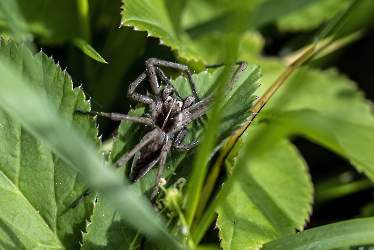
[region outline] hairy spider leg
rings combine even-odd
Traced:
[[[185,99],[183,99],[176,90],[174,86],[171,84],[170,80],[166,77],[164,73],[160,68],[156,67],[157,74],[158,72],[160,76],[168,85],[172,87],[175,94],[183,101],[187,100]],[[200,117],[199,116],[198,121],[203,128],[205,128],[205,126]],[[191,85],[192,88],[195,85]]]
[[[161,133],[165,133],[162,130],[157,127],[156,128],[144,136],[140,143],[136,145],[133,149],[119,160],[116,165],[116,169],[120,167],[129,160],[130,160],[132,156],[147,144],[152,140],[157,137],[160,136]]]
[[[77,109],[76,112],[86,114],[88,114],[92,116],[96,116],[97,115],[109,118],[113,120],[119,121],[126,120],[142,123],[148,125],[152,125],[154,124],[152,119],[147,117],[139,117],[129,116],[124,114],[114,113],[107,113],[103,112],[89,111],[81,110]]]
[[[231,92],[235,84],[247,67],[248,65],[249,64],[246,61],[235,63],[240,65],[239,68],[233,78],[231,82],[226,87],[224,94],[224,98]],[[232,67],[229,74],[229,78],[230,80],[235,71],[234,67],[233,69]]]
[[[93,189],[91,188],[89,188],[89,189],[85,191],[85,192],[80,198],[73,206],[72,208],[74,209],[75,207],[79,205],[82,200],[91,193]]]
[[[225,64],[216,64],[212,65],[205,65],[206,68],[215,68],[225,66]],[[245,61],[238,61],[240,62],[236,62],[235,64],[240,65],[244,63],[248,63]]]
[[[144,71],[134,82],[129,85],[128,90],[127,97],[135,101],[144,103],[150,105],[150,109],[154,108],[155,102],[152,98],[148,96],[135,93],[135,90],[140,83],[144,81],[147,77],[147,71]],[[155,95],[160,92],[158,91],[156,91],[155,94]],[[152,83],[151,81],[152,90],[154,91],[153,88]]]
[[[201,136],[194,141],[188,144],[184,145],[182,145],[183,140],[184,140],[186,135],[188,131],[187,127],[184,127],[178,134],[174,142],[174,149],[178,151],[186,151],[198,145],[202,140]]]
[[[213,95],[207,97],[201,101],[183,110],[182,111],[183,120],[182,125],[185,126],[190,123],[195,119],[197,119],[201,116],[205,114],[211,107],[212,104],[215,97],[214,93]],[[232,90],[235,84],[245,70],[247,66],[247,62],[240,62],[240,64],[239,68],[234,76],[230,82],[225,87],[224,97],[228,97],[227,96]],[[180,128],[175,128],[175,129],[169,132],[169,134],[172,134],[180,131]],[[236,70],[232,69],[229,74],[229,77],[233,75],[235,71]]]
[[[158,171],[154,187],[150,200],[152,205],[153,206],[156,200],[156,199],[158,192],[160,180],[166,160],[167,156],[168,153],[171,147],[173,141],[173,137],[170,137],[167,142],[163,145],[160,156],[159,165]]]
[[[160,60],[155,58],[151,58],[146,61],[146,65],[148,72],[152,74],[150,75],[149,75],[151,82],[154,81],[154,85],[158,87],[157,76],[156,78],[155,71],[155,66],[153,65],[161,66],[178,69],[186,72],[189,82],[194,93],[198,101],[200,101],[200,99],[197,92],[196,87],[193,81],[192,76],[187,66],[181,64]]]
[[[162,70],[158,67],[156,67],[156,71],[159,75],[164,82],[165,80],[165,83],[173,89],[173,91],[181,101],[185,101],[184,100],[177,91],[175,87],[172,85],[170,81],[166,76]]]

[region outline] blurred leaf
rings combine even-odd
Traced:
[[[306,230],[307,231],[302,232],[270,242],[265,244],[262,249],[267,250],[287,249],[289,250],[316,249],[323,250],[339,248],[339,247],[354,246],[369,244],[374,244],[374,218],[368,218],[366,219],[359,219],[340,222],[324,226]]]
[[[81,31],[82,35],[86,41],[91,41],[90,23],[89,8],[89,4],[88,0],[77,0],[77,6],[78,14],[80,22]]]
[[[372,113],[371,102],[365,99],[362,91],[358,90],[356,84],[348,79],[344,76],[340,75],[334,70],[328,70],[324,71],[316,70],[305,67],[300,69],[285,82],[283,88],[279,89],[259,115],[264,118],[275,113],[305,109],[315,110],[327,116],[340,119],[341,121],[351,122],[363,125],[374,126],[374,117]]]
[[[349,14],[352,10],[352,8],[358,2],[355,0],[351,0],[350,4],[346,8],[335,15],[326,25],[318,35],[317,40],[318,38],[317,42],[323,39],[329,35],[331,31],[334,31],[334,35],[335,34],[337,30],[341,29],[345,21],[346,22],[349,18]]]
[[[22,43],[20,42],[27,43],[32,40],[32,36],[29,31],[27,22],[26,21],[21,13],[20,9],[18,5],[17,1],[12,1],[0,0],[0,10],[1,8],[0,17],[5,19],[4,27],[1,27],[5,30],[9,28],[10,33],[11,32],[12,36],[17,42]],[[35,46],[32,45],[30,46],[33,50],[33,52],[37,52]]]
[[[281,116],[276,118],[276,122],[279,122],[283,125],[287,126],[288,133],[302,134],[311,140],[320,144],[326,147],[349,160],[351,164],[360,170],[365,172],[371,180],[374,180],[374,156],[372,153],[371,147],[374,143],[374,126],[360,124],[365,117],[356,122],[345,119],[341,119],[325,116],[322,112],[318,112],[309,110],[304,110],[286,113]]]
[[[72,207],[88,186],[86,179],[52,152],[46,143],[34,137],[4,110],[0,110],[0,135],[2,139],[0,143],[0,155],[1,189],[2,196],[0,210],[2,216],[0,234],[2,239],[0,244],[2,249],[19,248],[31,249],[40,245],[51,248],[58,247],[71,249],[78,248],[81,241],[81,231],[85,231],[85,222],[92,212],[92,204],[95,194],[85,199],[80,206],[73,210]],[[13,42],[6,42],[0,39],[0,62],[14,66],[23,79],[27,79],[34,88],[38,90],[39,95],[48,98],[50,111],[56,113],[82,136],[92,142],[98,148],[100,143],[98,138],[93,119],[75,115],[75,109],[79,108],[84,109],[90,107],[81,89],[77,88],[73,90],[71,80],[67,72],[62,72],[59,66],[55,65],[53,60],[42,53],[37,54],[33,59],[30,52],[23,46],[17,48]],[[29,103],[25,100],[18,105],[23,109]],[[39,122],[29,114],[34,122]],[[6,98],[13,98],[10,93]],[[6,77],[1,80],[7,81]]]
[[[359,180],[349,183],[337,185],[332,187],[328,187],[326,188],[321,186],[321,187],[317,186],[315,190],[315,202],[322,202],[324,201],[346,196],[363,190],[371,188],[374,186],[373,182],[367,179],[362,179],[364,180]]]
[[[6,46],[5,42],[1,40],[5,55],[0,65],[0,70],[2,77],[0,97],[0,105],[6,112],[14,117],[32,134],[37,136],[38,140],[50,148],[62,159],[71,166],[85,174],[93,187],[99,189],[102,196],[108,203],[118,210],[122,218],[127,220],[131,225],[141,228],[159,241],[165,242],[176,249],[184,248],[170,235],[163,229],[162,222],[156,220],[155,214],[142,198],[136,196],[126,188],[127,180],[117,178],[111,170],[104,168],[92,144],[84,141],[75,130],[70,129],[65,119],[72,120],[71,115],[83,123],[92,120],[90,117],[82,118],[75,113],[76,108],[88,108],[88,105],[81,107],[77,107],[61,97],[61,93],[64,94],[71,90],[72,86],[70,81],[59,89],[59,91],[55,91],[56,86],[52,85],[57,79],[60,69],[54,64],[52,59],[47,58],[44,54],[37,55],[35,60],[29,51],[21,45],[19,53],[13,42]],[[68,103],[70,112],[60,118],[56,115],[61,101]],[[52,94],[47,97],[43,86],[50,89]],[[28,81],[33,82],[34,88],[27,86]],[[62,77],[70,79],[66,73],[62,73]],[[21,80],[19,76],[21,71],[25,75]],[[55,222],[53,219],[53,230],[57,230]],[[48,98],[57,100],[51,103],[47,101]],[[53,187],[52,194],[56,193],[56,187]],[[82,94],[80,97],[83,103],[85,98]],[[75,180],[76,176],[74,175],[68,178]],[[57,211],[53,210],[51,220]],[[9,226],[4,229],[9,234]],[[58,157],[52,159],[58,162]],[[20,243],[16,240],[13,245]],[[66,204],[67,208],[72,204]],[[53,245],[59,245],[59,241]],[[78,88],[77,92],[82,93]],[[32,160],[33,156],[27,160]],[[81,188],[80,193],[84,193]],[[52,238],[56,241],[60,239]]]
[[[315,2],[319,2],[321,0],[300,0],[296,2],[291,0],[269,0],[264,2],[258,6],[254,11],[253,15],[252,20],[254,24],[249,24],[253,27],[258,27],[271,22],[275,20],[285,14],[301,10],[305,7]]]
[[[371,203],[367,203],[364,207],[361,208],[361,217],[374,217],[374,202],[369,202]]]
[[[217,210],[218,214],[217,226],[220,230],[221,246],[225,249],[238,249],[244,246],[253,249],[260,249],[263,243],[294,233],[296,228],[302,231],[311,212],[312,194],[312,186],[305,162],[291,144],[284,140],[275,145],[265,153],[261,155],[250,154],[248,157],[248,149],[244,150],[240,155],[234,167],[234,173],[239,168],[238,164],[242,164],[240,173],[235,180],[227,197]],[[253,140],[254,136],[261,129],[266,130],[266,126],[252,126],[242,137],[244,145]]]
[[[308,31],[319,27],[323,23],[331,18],[341,10],[348,6],[350,0],[327,0],[323,1],[317,1],[299,10],[286,15],[281,16],[276,22],[277,26],[282,32],[297,31]]]
[[[61,43],[81,36],[79,22],[77,6],[76,0],[52,1],[36,0],[32,1],[24,0],[17,0],[21,14],[26,22],[28,27],[27,27],[34,36],[38,38],[44,43]],[[16,1],[5,1],[9,4]]]
[[[91,47],[84,39],[80,38],[77,38],[73,40],[74,44],[87,55],[99,62],[108,64],[107,63],[94,48]]]
[[[191,3],[189,11],[193,11],[187,15],[192,19],[192,17],[200,21],[198,24],[196,21],[185,21],[189,27],[188,32],[194,40],[195,39],[207,33],[219,32],[222,35],[232,30],[237,21],[235,21],[240,15],[241,22],[245,24],[243,27],[243,31],[252,30],[258,28],[275,20],[283,15],[299,10],[306,6],[318,1],[320,0],[300,0],[296,2],[291,0],[269,0],[265,1],[205,1],[209,4],[200,4],[200,6],[196,3]],[[212,15],[207,15],[211,18],[202,18],[207,8],[219,11]],[[195,23],[195,27],[191,25],[191,22]]]
[[[359,30],[370,30],[372,27],[374,17],[373,14],[374,2],[369,0],[362,0],[360,1],[356,1],[352,9],[348,14],[347,20],[341,28],[341,29],[337,31],[337,33],[336,37],[343,37],[356,32]]]

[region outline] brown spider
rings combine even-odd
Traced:
[[[153,191],[151,197],[151,203],[154,204],[158,191],[160,178],[165,164],[167,154],[173,144],[174,150],[181,151],[188,150],[202,142],[200,138],[186,145],[181,145],[188,131],[186,126],[194,120],[205,114],[210,109],[215,95],[211,95],[200,101],[195,85],[188,67],[184,65],[152,58],[146,61],[146,71],[141,74],[128,88],[128,97],[136,101],[148,104],[150,112],[143,114],[143,117],[137,117],[129,116],[124,114],[77,110],[78,112],[94,116],[98,115],[110,118],[113,120],[127,120],[142,123],[152,128],[152,131],[146,134],[136,146],[116,163],[116,167],[118,168],[131,159],[135,155],[135,162],[130,174],[130,178],[133,182],[137,181],[143,176],[158,162],[160,162],[158,171]],[[198,102],[194,104],[195,100],[194,96],[189,96],[183,99],[167,78],[159,66],[174,68],[186,72],[189,82]],[[148,76],[154,96],[154,99],[148,96],[135,93],[136,87],[147,78]],[[234,85],[247,66],[247,62],[240,62],[240,67],[235,75],[226,87],[224,91],[224,96],[227,96],[231,91]],[[161,90],[156,73],[167,85]],[[173,97],[174,93],[178,98]]]

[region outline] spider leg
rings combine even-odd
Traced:
[[[172,88],[174,92],[180,99],[180,100],[184,101],[184,100],[180,95],[175,88],[171,83],[170,81],[166,76],[162,70],[158,67],[156,67],[156,71],[162,79],[164,81],[165,81],[168,86],[172,87]]]
[[[207,97],[201,101],[187,108],[182,111],[182,116],[183,118],[182,125],[185,126],[194,120],[205,114],[210,108],[213,102],[215,96],[213,95],[212,95]],[[232,91],[233,87],[239,78],[246,68],[247,66],[247,62],[241,62],[241,64],[237,72],[234,76],[232,80],[230,82],[226,87],[224,94],[224,98],[225,97]],[[229,75],[232,75],[234,72],[234,70],[232,70]],[[175,132],[174,130],[168,133],[177,132],[179,132],[175,129]]]
[[[151,58],[146,61],[147,69],[149,68],[153,68],[152,75],[156,80],[157,83],[157,79],[155,75],[155,66],[153,65],[158,65],[166,67],[178,69],[186,72],[188,78],[192,89],[198,101],[200,101],[200,99],[197,92],[196,87],[193,81],[192,76],[187,66],[181,64],[170,62],[165,61],[154,58]]]
[[[193,120],[198,118],[206,113],[210,108],[213,102],[214,96],[209,96],[207,97],[201,101],[183,110],[183,124],[184,126],[191,122]]]
[[[160,179],[166,160],[167,155],[171,147],[173,140],[172,136],[164,145],[162,148],[160,156],[159,165],[158,171],[154,187],[150,200],[152,205],[155,203],[158,192]]]
[[[186,145],[181,145],[188,131],[187,127],[184,127],[179,133],[176,138],[174,144],[174,149],[178,151],[185,151],[190,149],[197,145],[201,142],[202,138],[199,138],[192,142]]]
[[[240,65],[238,70],[237,71],[237,72],[232,79],[232,81],[227,85],[224,93],[224,97],[226,97],[232,90],[235,84],[242,74],[247,67],[248,63],[245,61],[236,63]],[[234,72],[234,68],[232,68],[229,74],[230,78],[229,78],[230,80],[232,75]]]
[[[248,64],[246,61],[241,61],[234,64],[239,65],[240,65],[238,70],[237,72],[230,83],[230,84],[227,85],[224,93],[224,97],[226,97],[232,90],[235,84],[239,78],[246,68]],[[205,65],[206,68],[214,68],[218,67],[225,66],[224,64],[217,64],[215,65]],[[234,68],[232,68],[229,74],[229,79],[233,77],[232,76],[234,72]]]
[[[158,136],[159,136],[159,133],[164,132],[160,129],[158,129],[156,128],[144,136],[144,138],[128,153],[124,156],[117,162],[116,167],[117,168],[121,167],[123,164],[130,160],[132,156],[142,148],[153,139]]]
[[[148,117],[139,117],[129,116],[124,114],[114,113],[108,113],[92,111],[86,111],[77,109],[76,112],[86,114],[88,114],[92,116],[96,116],[97,115],[109,118],[113,120],[119,121],[126,120],[142,123],[148,125],[153,125],[153,123],[154,123],[152,119]]]
[[[89,189],[85,191],[85,192],[80,198],[73,206],[72,208],[74,209],[74,208],[78,206],[83,199],[91,193],[93,189],[91,188],[89,188]]]
[[[135,90],[140,83],[144,81],[147,76],[147,71],[145,71],[132,83],[129,85],[128,92],[127,96],[131,99],[135,101],[144,103],[149,104],[151,109],[152,109],[153,105],[155,104],[153,99],[148,96],[135,93]]]
[[[171,83],[169,79],[165,76],[164,72],[158,67],[156,67],[156,70],[157,72],[160,76],[166,83],[168,85],[173,88],[174,93],[184,102],[183,105],[188,107],[192,105],[195,99],[193,96],[189,96],[193,98],[192,101],[193,102],[188,102],[188,104],[186,105],[186,100],[192,100],[189,98],[183,99],[179,94],[175,88]],[[199,118],[198,117],[197,120],[203,128],[205,127],[203,121]]]

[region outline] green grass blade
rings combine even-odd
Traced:
[[[356,2],[356,0],[352,0],[351,4],[345,9],[335,15],[328,23],[323,29],[316,39],[316,42],[323,40],[330,32],[331,30],[335,29],[335,30],[339,29],[338,24],[342,24],[339,26],[343,25],[343,21],[344,22],[348,12],[350,11],[355,4]]]
[[[186,219],[189,227],[191,226],[198,204],[200,198],[202,186],[205,179],[208,168],[207,161],[208,163],[209,156],[215,142],[215,133],[220,116],[218,110],[219,112],[219,107],[217,99],[222,99],[223,95],[223,89],[224,85],[223,82],[217,81],[215,83],[219,83],[219,89],[211,112],[212,114],[212,119],[208,122],[207,126],[206,133],[204,133],[204,139],[201,145],[196,157],[194,161],[194,168],[192,174],[191,180],[188,185],[188,188],[186,192],[188,196],[185,208]],[[228,73],[228,66],[224,72],[223,71],[218,79],[227,79]]]
[[[282,238],[265,244],[262,249],[265,250],[292,250],[315,249],[321,250],[334,249],[341,247],[374,244],[374,218],[367,218],[365,219],[359,219],[340,222],[328,225],[307,230],[294,235]]]
[[[74,44],[80,49],[87,55],[92,58],[102,63],[107,63],[96,50],[89,45],[84,39],[80,38],[77,38],[73,40]]]
[[[78,14],[80,22],[81,29],[82,35],[86,41],[90,42],[91,40],[90,24],[89,13],[89,4],[88,0],[77,0],[77,4]]]

